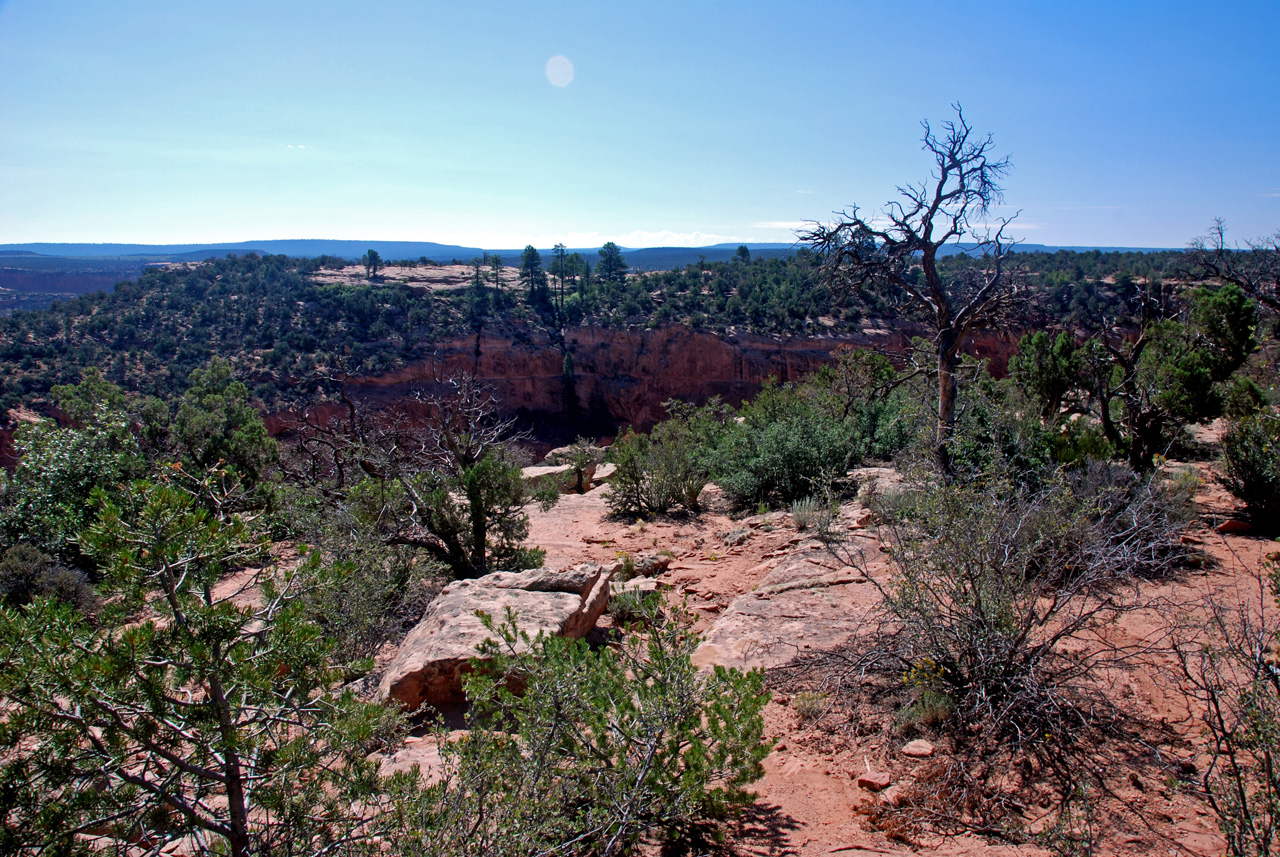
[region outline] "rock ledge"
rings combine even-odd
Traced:
[[[534,638],[539,632],[580,639],[591,630],[608,604],[610,579],[622,564],[614,563],[604,566],[588,563],[564,570],[535,569],[521,572],[496,572],[477,579],[457,581],[445,587],[420,623],[410,632],[379,684],[379,698],[385,701],[394,700],[413,711],[424,705],[447,709],[465,702],[462,680],[480,643],[494,637],[477,614],[484,613],[500,623],[509,609],[516,613],[519,628]]]

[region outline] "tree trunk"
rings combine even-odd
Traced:
[[[937,363],[939,389],[938,416],[935,443],[935,461],[938,471],[944,478],[949,480],[953,474],[953,466],[949,446],[954,428],[957,391],[955,372],[957,365],[957,352],[958,338],[954,332],[947,331],[939,336]]]
[[[230,833],[228,839],[231,857],[250,857],[250,844],[248,822],[248,806],[241,762],[236,746],[237,736],[230,704],[219,678],[215,673],[208,676],[211,701],[215,704],[223,745],[223,771],[226,781]],[[214,645],[214,661],[220,661],[222,654],[220,646]]]
[[[486,509],[484,501],[484,490],[475,474],[471,474],[467,490],[472,539],[470,563],[472,567],[471,577],[480,577],[487,573],[486,557],[487,525]],[[472,467],[481,467],[478,463]]]

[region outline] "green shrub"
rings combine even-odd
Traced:
[[[1234,494],[1245,502],[1251,515],[1256,522],[1274,527],[1280,518],[1280,417],[1273,414],[1257,414],[1232,423],[1222,438],[1224,469],[1223,484]]]
[[[887,357],[864,349],[842,348],[835,352],[836,362],[820,370],[804,382],[803,386],[831,400],[827,404],[849,427],[856,458],[890,459],[909,444],[923,422],[931,424],[930,415],[923,406],[925,399],[917,379],[902,378]]]
[[[76,565],[81,559],[77,536],[92,520],[91,495],[96,488],[114,489],[139,471],[140,455],[125,414],[100,405],[80,427],[61,427],[50,421],[19,427],[14,441],[21,459],[11,475],[0,470],[0,540],[10,543],[27,542],[61,561]]]
[[[608,612],[613,618],[615,626],[624,626],[636,622],[648,624],[654,621],[660,615],[663,602],[661,594],[654,592],[647,592],[637,589],[626,589],[612,594],[608,606]]]
[[[824,680],[835,685],[857,675],[858,693],[873,706],[881,693],[896,692],[901,704],[895,718],[899,729],[935,728],[947,734],[955,750],[925,778],[906,785],[899,801],[876,810],[878,821],[903,829],[946,831],[1016,829],[1025,821],[1016,808],[1046,787],[1056,790],[1060,808],[1101,761],[1098,751],[1113,736],[1118,712],[1105,687],[1104,672],[1125,654],[1096,647],[1097,635],[1137,603],[1128,593],[1136,568],[1152,574],[1176,562],[1179,528],[1159,487],[1119,466],[1096,462],[1069,472],[1041,474],[1033,479],[990,472],[974,483],[916,480],[910,489],[872,507],[883,521],[881,540],[892,564],[878,629],[838,661],[845,673],[825,673]],[[1022,770],[1015,781],[990,778],[991,770]]]
[[[805,530],[815,522],[817,516],[823,511],[820,501],[813,497],[807,497],[792,503],[791,512],[793,523],[798,530]]]
[[[806,724],[820,719],[829,707],[829,698],[827,694],[814,691],[802,691],[793,697],[793,706],[801,723]]]
[[[404,829],[393,834],[399,851],[424,855],[623,854],[647,831],[686,840],[697,823],[750,802],[747,786],[762,775],[761,761],[772,746],[763,737],[762,709],[768,699],[761,674],[720,668],[701,674],[690,661],[699,639],[676,621],[658,622],[647,635],[627,635],[619,648],[590,649],[584,642],[546,635],[531,639],[518,631],[510,614],[501,625],[491,625],[498,639],[481,648],[489,662],[478,662],[466,685],[471,707],[466,738],[441,741],[444,780],[399,800]]]
[[[1033,479],[1050,470],[1055,460],[1055,442],[1059,436],[1043,425],[1036,414],[1020,413],[1017,389],[1011,381],[993,379],[983,371],[977,381],[968,385],[965,391],[964,406],[959,411],[950,447],[954,471],[958,479],[973,480],[992,474],[1000,474],[1022,481]],[[933,425],[925,426],[913,455],[923,462],[933,455]]]
[[[674,400],[664,403],[671,418],[659,424],[646,436],[630,431],[610,448],[609,457],[616,467],[606,500],[611,513],[620,515],[664,514],[681,507],[696,514],[700,512],[699,495],[711,478],[711,451],[728,418],[728,410],[715,399],[699,409]]]
[[[1258,385],[1251,379],[1237,375],[1227,382],[1223,394],[1223,413],[1226,417],[1238,420],[1254,415],[1265,408],[1268,403],[1266,395]]]
[[[835,476],[842,476],[857,458],[852,428],[832,405],[814,391],[767,384],[757,398],[741,408],[741,421],[729,427],[716,452],[715,480],[737,507],[750,508],[758,504],[785,505],[815,493]]]
[[[83,611],[89,611],[96,602],[96,594],[86,575],[81,571],[57,565],[50,557],[29,544],[23,543],[11,547],[0,555],[0,606],[24,607],[37,597],[49,597],[72,605]]]
[[[398,642],[421,619],[446,578],[444,570],[403,547],[379,545],[363,537],[356,543],[325,552],[328,563],[315,563],[306,589],[301,599],[307,618],[324,631],[335,662],[346,664],[374,656],[385,642]]]

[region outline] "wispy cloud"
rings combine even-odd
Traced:
[[[536,246],[550,246],[558,242],[570,247],[598,247],[608,241],[612,241],[623,247],[634,248],[657,247],[696,247],[744,240],[740,236],[726,235],[695,231],[691,232],[655,231],[636,230],[625,234],[607,234],[595,231],[570,233],[566,235],[552,236],[541,236],[533,242]]]
[[[312,149],[315,147],[301,144],[281,144],[283,148],[294,149]]]
[[[805,226],[807,222],[798,220],[796,221],[765,221],[752,223],[749,227],[764,229],[787,229],[792,230],[799,229]]]
[[[811,190],[796,190],[795,193],[798,194],[802,194],[806,195],[815,193]]]
[[[1003,204],[992,206],[993,209],[1014,210],[1057,211],[1096,211],[1121,210],[1125,206],[1115,205],[1098,205],[1064,206],[1018,205],[1010,205]]]

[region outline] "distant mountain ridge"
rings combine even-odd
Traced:
[[[522,249],[488,249],[432,242],[310,239],[276,239],[271,240],[201,244],[49,243],[0,244],[0,256],[37,255],[70,258],[124,259],[134,261],[193,261],[226,255],[253,252],[301,257],[335,256],[352,260],[360,258],[368,249],[374,249],[386,260],[426,258],[435,262],[447,262],[455,259],[466,260],[487,254],[498,254],[509,264],[517,263]],[[639,270],[653,270],[677,267],[700,261],[723,261],[731,259],[740,243],[730,242],[700,247],[623,248],[623,255],[631,266]],[[1156,252],[1173,248],[1063,246],[1020,244],[1017,252],[1055,252],[1061,250],[1080,252]],[[753,255],[769,257],[787,255],[800,247],[799,243],[743,242]],[[943,255],[970,251],[974,245],[947,246]],[[593,260],[597,248],[569,248]],[[547,256],[551,251],[539,248]]]

